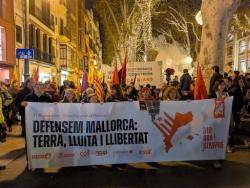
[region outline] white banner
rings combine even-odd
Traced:
[[[162,62],[160,61],[156,62],[132,62],[127,65],[127,72],[126,79],[126,83],[129,84],[134,81],[136,74],[136,80],[135,84],[137,88],[141,85],[144,85],[149,84],[158,88],[161,88],[162,86],[163,79],[162,78]]]
[[[170,101],[158,103],[156,102],[147,103],[148,111],[140,111],[139,102],[123,102],[99,104],[59,104],[37,103],[29,103],[26,109],[26,125],[28,160],[29,168],[38,168],[95,165],[146,162],[179,161],[224,159],[227,142],[230,119],[232,104],[232,98],[228,98],[223,101],[217,101],[212,99],[199,101]]]
[[[153,86],[158,86],[156,87],[161,88],[163,81],[162,67],[162,63],[163,62],[159,61],[157,62],[130,62],[127,64],[126,79],[126,84],[131,84],[129,83],[134,82],[135,76],[136,74],[136,80],[135,84],[137,88],[141,85],[147,86],[145,84],[149,84]],[[113,71],[113,67],[108,66],[104,64],[101,68],[101,72],[103,72],[105,76],[105,80],[108,84],[112,82]],[[120,70],[121,67],[117,68]]]

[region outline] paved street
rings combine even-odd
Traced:
[[[57,169],[50,169],[30,171],[26,170],[26,165],[27,165],[23,147],[23,140],[14,135],[18,133],[14,133],[5,144],[0,145],[0,152],[3,152],[3,146],[9,150],[8,154],[0,157],[1,161],[11,158],[15,159],[8,164],[5,169],[0,170],[0,187],[9,188],[7,187],[16,188],[39,187],[43,188],[50,187],[80,187],[103,187],[184,187],[227,187],[243,187],[245,188],[250,187],[250,180],[249,176],[250,172],[250,150],[240,150],[228,155],[227,160],[224,164],[224,168],[220,170],[216,170],[211,167],[211,163],[207,162],[195,162],[191,163],[179,162],[152,164],[148,164],[144,163],[140,164],[131,164],[126,166],[121,170],[113,170],[110,166],[88,167],[67,168]]]

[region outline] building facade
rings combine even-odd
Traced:
[[[245,33],[240,36],[236,34],[230,38],[231,39],[227,42],[227,46],[226,55],[224,69],[227,73],[228,72],[236,70],[240,71],[242,73],[250,72],[250,34],[247,34]]]
[[[15,33],[14,14],[14,10],[13,1],[5,0],[0,0],[0,81],[6,81],[10,80],[13,68],[15,65]]]
[[[53,10],[55,7],[49,1],[43,0],[29,0],[27,4],[21,0],[15,0],[15,13],[16,35],[16,48],[25,48],[24,41],[25,37],[25,14],[26,8],[28,13],[28,32],[27,30],[28,38],[28,48],[33,49],[34,51],[34,59],[29,61],[29,74],[32,76],[39,66],[39,75],[40,81],[52,80],[56,73],[56,58],[56,54],[55,21],[56,21],[55,16]],[[21,60],[17,62],[19,69],[20,80],[24,82],[24,62]]]
[[[86,12],[89,12],[85,8],[85,0],[55,0],[51,1],[45,0],[28,0],[28,28],[29,48],[34,49],[35,59],[30,61],[29,72],[31,76],[39,65],[39,77],[40,81],[53,80],[61,83],[68,78],[78,84],[81,79],[84,68],[88,66],[88,61],[86,57],[86,53],[85,38],[87,38],[88,44],[95,55],[96,53],[99,61],[101,58],[100,50],[101,50],[99,26],[95,25],[93,14],[86,17]],[[26,6],[23,0],[14,0],[15,19],[16,31],[16,48],[24,48],[25,28],[25,20],[24,18]],[[19,74],[22,81],[24,80],[23,73],[24,75],[24,62],[21,60],[16,62],[19,66]],[[85,29],[91,27],[94,32],[87,32]]]
[[[99,22],[94,18],[93,11],[91,10],[86,10],[84,14],[84,36],[85,50],[85,54],[87,54],[87,49],[85,48],[88,48],[94,60],[95,65],[96,65],[99,69],[102,63],[102,46],[100,38],[100,29]],[[87,65],[91,62],[90,61],[89,57],[86,57],[84,63],[87,70],[89,68],[85,65]]]

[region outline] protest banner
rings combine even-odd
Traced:
[[[157,88],[161,88],[163,81],[162,64],[161,60],[157,62],[130,62],[127,64],[126,79],[126,84],[130,84],[132,81],[133,83],[136,76],[136,80],[135,85],[137,88],[141,85],[145,85],[148,84],[156,86]],[[105,80],[107,83],[111,83],[112,81],[113,69],[114,68],[106,65],[102,65],[101,70],[101,72],[103,72],[105,76]],[[118,67],[119,70],[122,67]]]
[[[227,142],[232,105],[232,96],[221,102],[219,106],[214,99],[195,101],[147,101],[147,111],[140,111],[139,102],[122,102],[99,104],[70,104],[28,103],[26,110],[26,133],[28,157],[28,164],[29,168],[39,168],[96,165],[145,162],[181,161],[198,160],[207,160],[224,159]]]

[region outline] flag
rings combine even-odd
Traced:
[[[117,64],[115,64],[115,68],[113,73],[112,84],[115,85],[119,85],[120,84],[119,79],[118,71],[117,66]]]
[[[92,85],[94,81],[95,73],[96,75],[96,70],[94,66],[92,65],[89,66],[88,78],[87,76],[89,85]]]
[[[84,70],[82,77],[81,91],[83,92],[84,91],[87,89],[87,85],[88,77],[87,72]]]
[[[202,71],[200,66],[198,66],[198,72],[197,77],[195,82],[194,95],[194,99],[196,100],[207,99],[208,97],[207,91],[206,89],[205,82],[202,75]]]
[[[35,82],[38,82],[39,80],[39,64],[36,70],[34,70],[33,78]]]
[[[127,53],[126,53],[124,61],[121,69],[120,69],[118,73],[119,77],[119,80],[121,84],[126,84],[126,68],[128,60]]]
[[[13,68],[12,79],[12,81],[18,81],[18,77],[17,68],[15,65]]]
[[[96,93],[96,94],[101,102],[102,100],[103,102],[104,96],[104,94],[102,84],[100,77],[97,76],[99,75],[95,74],[94,79],[94,85]]]

